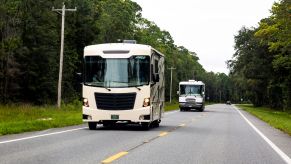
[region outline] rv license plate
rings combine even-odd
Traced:
[[[119,119],[119,115],[111,115],[111,119],[114,120],[118,120]]]

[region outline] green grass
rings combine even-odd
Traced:
[[[166,102],[164,110],[166,111],[170,111],[179,109],[179,103],[175,101],[171,102],[173,103],[167,102]]]
[[[51,128],[64,127],[66,126],[82,124],[82,105],[79,103],[73,103],[75,104],[62,105],[62,109],[59,109],[54,106],[43,106],[21,105],[0,105],[0,136],[2,135],[13,134],[32,131],[42,130]],[[165,111],[175,110],[179,109],[179,103],[175,101],[171,102],[173,103],[166,102]],[[208,105],[208,103],[205,104]]]
[[[67,126],[81,124],[82,122],[82,108],[81,104],[70,104],[68,105],[63,105],[61,109],[59,109],[53,106],[41,106],[21,105],[15,106],[17,105],[0,106],[0,135],[12,134],[24,132],[42,130],[52,128],[62,127]]]
[[[256,107],[256,108],[251,105],[247,104],[248,105],[245,104],[241,105],[237,105],[237,106],[246,111],[252,114],[262,120],[266,122],[272,126],[283,131],[287,133],[291,136],[291,113],[281,111],[273,110],[269,108],[263,107]]]

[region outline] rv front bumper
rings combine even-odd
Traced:
[[[150,122],[151,120],[151,107],[149,106],[150,107],[145,107],[137,109],[125,110],[108,110],[92,109],[88,107],[83,107],[83,122],[97,122],[101,123],[104,121],[126,121],[135,123],[146,122]]]
[[[199,102],[193,103],[183,102],[179,102],[179,107],[182,108],[201,108],[203,105],[203,103],[197,103]]]

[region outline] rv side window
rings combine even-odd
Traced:
[[[158,62],[158,60],[155,60],[155,73],[159,73]]]

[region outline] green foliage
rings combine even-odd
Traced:
[[[137,19],[141,17],[141,9],[139,5],[134,2],[127,0],[102,0],[99,4],[99,8],[100,16],[95,25],[99,30],[99,34],[97,40],[98,43],[110,43],[115,42],[119,39],[129,39],[133,38],[133,30],[134,30]]]
[[[282,0],[273,4],[272,15],[268,18],[262,19],[258,28],[252,28],[248,29],[243,27],[235,38],[235,46],[236,52],[234,55],[234,60],[228,62],[229,67],[231,70],[231,77],[235,85],[239,90],[243,91],[255,106],[267,105],[273,108],[278,108],[286,110],[291,108],[291,103],[291,32],[290,1],[286,0]]]
[[[81,89],[75,77],[76,72],[82,72],[83,50],[85,46],[95,44],[111,42],[117,42],[118,39],[135,39],[141,44],[148,44],[165,54],[166,56],[166,100],[169,100],[170,73],[167,69],[172,66],[177,68],[173,72],[173,99],[177,99],[176,90],[178,90],[178,82],[191,79],[200,80],[206,82],[206,95],[210,101],[225,101],[231,98],[230,79],[225,74],[206,72],[198,62],[199,58],[195,52],[191,52],[184,47],[175,45],[172,37],[168,31],[161,30],[155,23],[146,19],[141,16],[141,7],[136,3],[129,0],[65,0],[66,8],[72,8],[77,7],[77,12],[67,12],[65,19],[65,37],[62,100],[67,103],[81,97]],[[58,80],[61,19],[60,15],[51,11],[51,7],[60,8],[63,2],[59,0],[49,1],[16,0],[14,1],[6,1],[0,4],[0,72],[0,91],[1,103],[10,103],[21,102],[39,104],[55,104],[57,95],[57,84]]]
[[[163,110],[167,111],[178,110],[179,108],[179,103],[176,101],[171,102],[173,103],[166,102],[165,107],[165,109]]]

